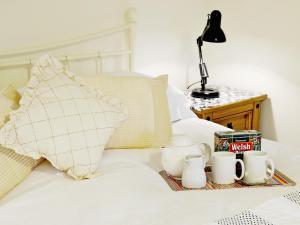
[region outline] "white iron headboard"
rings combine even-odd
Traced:
[[[95,73],[99,74],[103,72],[103,61],[109,58],[125,58],[127,68],[121,70],[127,70],[132,71],[134,66],[134,48],[135,36],[136,12],[134,8],[130,8],[125,11],[124,17],[125,21],[123,25],[104,30],[94,33],[62,41],[41,46],[37,46],[28,48],[5,51],[0,51],[0,79],[4,72],[9,75],[9,70],[15,70],[12,76],[16,76],[16,70],[25,69],[28,78],[30,75],[31,68],[37,57],[45,53],[48,53],[60,59],[68,68],[75,62],[85,61],[83,62],[91,61],[95,67]],[[113,46],[118,47],[118,49],[110,49],[102,50],[99,43],[99,48],[95,48],[97,42],[106,39],[106,41],[101,47],[106,47],[110,39],[116,41],[116,35],[120,36],[122,40],[118,40],[119,44],[110,44]],[[79,50],[75,50],[77,45]],[[0,88],[1,84],[2,80],[0,80]]]

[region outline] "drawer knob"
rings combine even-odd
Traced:
[[[206,120],[210,121],[211,119],[209,115],[208,117],[207,115]]]
[[[231,129],[233,129],[233,125],[232,122],[228,122],[230,123],[227,123],[227,127]]]

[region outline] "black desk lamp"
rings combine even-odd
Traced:
[[[226,38],[224,33],[222,29],[221,28],[221,12],[217,10],[213,10],[208,16],[208,18],[207,23],[202,35],[198,37],[197,42],[198,47],[199,49],[199,53],[200,61],[199,66],[201,78],[201,88],[196,88],[192,90],[191,96],[197,98],[201,98],[208,99],[215,98],[219,97],[219,93],[218,90],[206,88],[205,85],[207,84],[208,72],[205,64],[203,61],[202,53],[201,48],[203,44],[203,41],[207,42],[218,43],[222,43],[226,41]],[[199,83],[199,81],[189,86],[188,88],[197,83]]]

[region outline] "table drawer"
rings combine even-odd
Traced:
[[[212,119],[214,120],[220,118],[224,118],[224,117],[246,112],[254,110],[253,109],[253,103],[249,103],[249,104],[240,105],[236,106],[232,106],[227,108],[228,107],[223,107],[223,109],[214,111],[212,115]]]
[[[245,111],[247,112],[238,113],[233,115],[222,117],[217,119],[213,119],[213,122],[217,123],[232,129],[237,130],[247,130],[252,129],[252,111]]]

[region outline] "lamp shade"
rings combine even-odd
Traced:
[[[216,10],[212,11],[209,18],[208,19],[207,25],[202,35],[202,41],[218,43],[221,43],[226,41],[226,38],[224,33],[222,29],[221,28],[221,18],[222,16],[220,11]]]

